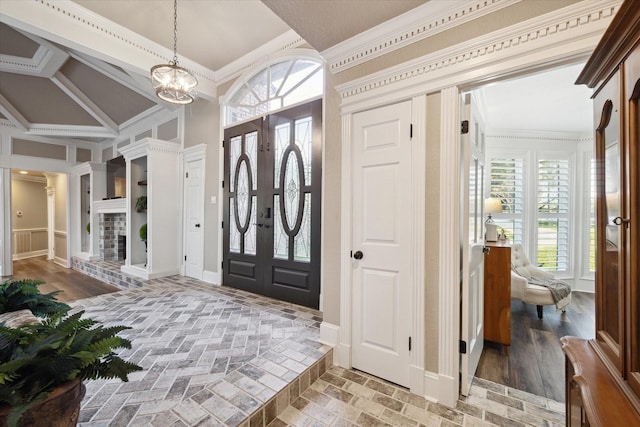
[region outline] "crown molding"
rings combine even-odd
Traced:
[[[257,65],[268,60],[272,57],[307,43],[294,30],[290,30],[285,33],[264,44],[260,47],[248,53],[243,56],[219,69],[215,74],[217,84],[222,84],[238,77]]]
[[[380,56],[387,54],[403,47],[483,16],[519,2],[520,0],[475,0],[433,1],[427,3],[349,39],[322,52],[322,56],[327,60],[331,72],[335,74]]]
[[[591,133],[571,132],[535,130],[505,129],[488,129],[485,133],[485,137],[498,141],[530,140],[543,141],[574,142],[586,142],[593,141],[593,136]]]
[[[90,55],[134,73],[146,75],[153,65],[170,62],[174,51],[152,41],[69,0],[31,0],[29,1],[4,1],[0,12],[0,20],[16,28],[69,47],[81,53]],[[187,58],[180,56],[180,65],[194,74],[199,82],[197,89],[198,95],[211,100],[216,96],[215,72]]]
[[[375,99],[380,103],[415,95],[416,91],[429,92],[437,91],[449,86],[489,80],[528,67],[539,66],[553,62],[562,63],[571,58],[584,58],[592,51],[621,4],[621,0],[586,0],[579,3],[517,24],[415,59],[340,85],[336,87],[342,99],[343,108],[349,110],[357,108],[357,104],[364,105],[368,100]]]
[[[34,135],[50,137],[68,137],[72,138],[76,137],[81,138],[113,138],[117,136],[117,134],[99,126],[73,126],[49,124],[31,123],[29,129],[24,133],[27,135]]]
[[[23,181],[35,182],[40,183],[47,183],[47,181],[46,177],[42,176],[38,177],[39,176],[27,175],[14,172],[12,174],[12,180]]]

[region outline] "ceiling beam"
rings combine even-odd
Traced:
[[[106,128],[112,132],[114,136],[118,135],[119,126],[98,106],[83,92],[65,76],[60,72],[58,71],[50,80],[61,89],[73,100]]]
[[[54,137],[77,138],[102,139],[113,139],[115,135],[110,131],[103,127],[97,126],[82,126],[78,125],[74,126],[66,125],[59,125],[36,123],[32,123],[26,134],[31,135]]]
[[[0,112],[15,126],[25,132],[29,129],[30,124],[26,118],[2,95],[0,93]]]

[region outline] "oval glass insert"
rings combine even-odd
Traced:
[[[249,182],[247,161],[244,158],[240,163],[237,182],[236,193],[237,212],[239,221],[238,228],[242,229],[246,228],[249,217]]]
[[[283,192],[284,200],[284,207],[286,220],[290,231],[294,228],[299,214],[300,184],[300,165],[294,151],[289,151],[284,170],[285,175]]]

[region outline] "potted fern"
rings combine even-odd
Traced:
[[[56,297],[61,291],[57,291],[46,294],[40,292],[39,288],[44,282],[28,278],[26,279],[17,280],[11,279],[7,280],[0,285],[0,313],[7,313],[25,309],[29,310],[36,316],[45,317],[70,308],[67,304],[57,301]]]
[[[98,321],[83,317],[84,310],[71,314],[65,303],[62,309],[54,313],[38,311],[42,321],[13,328],[0,322],[0,425],[16,426],[20,425],[39,426],[76,426],[81,402],[85,392],[83,380],[102,378],[117,378],[127,382],[129,374],[142,368],[119,357],[113,350],[120,348],[131,348],[131,341],[117,335],[128,328],[124,326],[103,327]],[[35,300],[51,302],[51,293],[41,297],[33,297],[28,299],[26,304],[12,305],[17,299],[3,306],[2,310],[14,311],[20,308],[38,307],[44,304],[34,304]],[[15,296],[14,292],[5,292],[5,288],[16,288],[10,283],[3,283],[0,296],[7,293]],[[34,286],[28,285],[24,294],[28,295]]]

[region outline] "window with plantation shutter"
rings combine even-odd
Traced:
[[[565,160],[554,159],[554,160],[538,160],[537,205],[537,260],[540,267],[550,271],[567,271],[569,264],[569,220],[570,190],[569,161]]]
[[[489,197],[499,198],[502,202],[502,213],[494,215],[494,219],[499,229],[503,229],[511,242],[518,243],[522,243],[523,237],[524,196],[524,171],[522,158],[493,158],[490,162],[490,174]]]
[[[589,237],[588,272],[593,273],[595,272],[596,256],[596,193],[597,189],[596,184],[596,164],[595,159],[591,159],[590,164],[590,172],[589,179],[590,183],[588,196],[589,204],[588,229]]]

